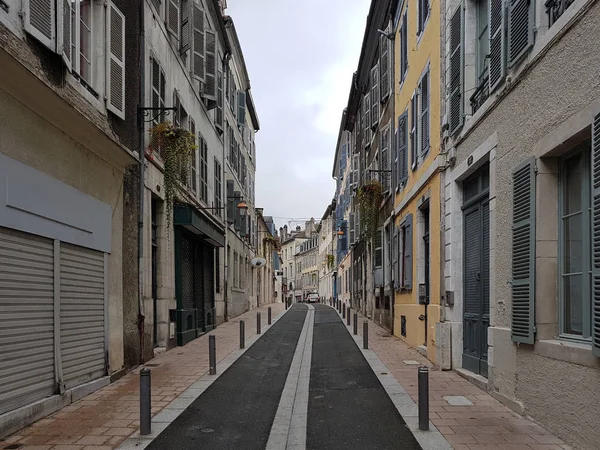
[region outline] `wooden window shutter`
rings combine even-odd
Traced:
[[[351,212],[349,216],[350,226],[350,245],[352,245],[355,241],[355,215],[352,213]]]
[[[390,49],[391,45],[390,40],[386,36],[380,35],[380,62],[381,60],[380,69],[380,100],[382,103],[386,100],[390,93],[391,87],[391,68],[390,59],[391,53]],[[390,25],[389,23],[385,30],[386,34],[390,33]]]
[[[107,8],[107,51],[108,55],[107,62],[106,75],[107,109],[122,119],[125,120],[125,17],[121,11],[110,1]]]
[[[399,190],[405,182],[406,183],[408,176],[408,143],[407,139],[408,135],[408,115],[405,111],[398,119],[398,131],[397,135],[398,157],[398,174],[397,185]]]
[[[236,206],[235,199],[231,198],[234,196],[234,184],[233,180],[227,180],[226,185],[226,191],[227,199],[226,197],[227,213],[227,222],[232,225],[235,221],[236,213]]]
[[[234,195],[232,195],[236,198],[231,199],[233,203],[234,208],[235,224],[234,226],[236,231],[241,232],[242,224],[242,218],[239,210],[236,206],[238,201],[241,196],[241,192],[239,191],[234,191]]]
[[[600,114],[595,116],[592,126],[592,228],[592,322],[592,350],[594,355],[600,357]]]
[[[205,83],[203,91],[203,96],[210,100],[217,101],[217,36],[215,32],[211,30],[205,30],[205,43],[206,47],[205,58]]]
[[[185,54],[189,50],[191,46],[192,36],[192,6],[193,0],[181,0],[181,27],[180,50],[180,54]]]
[[[512,240],[512,341],[530,344],[534,344],[535,308],[535,183],[535,159],[531,158],[513,170],[513,215]]]
[[[531,0],[510,0],[508,8],[508,65],[510,66],[517,62],[533,45],[534,35],[534,11],[533,9],[535,2]]]
[[[24,16],[23,18],[25,31],[51,50],[56,52],[56,39],[55,0],[25,0],[23,4]]]
[[[420,138],[421,140],[420,154],[423,155],[427,154],[430,144],[430,134],[429,105],[430,99],[429,71],[424,74],[420,85],[421,99],[421,114],[420,118],[421,134]]]
[[[192,17],[193,29],[192,40],[191,44],[192,48],[191,69],[192,77],[201,82],[205,82],[205,15],[204,10],[200,8],[197,4],[193,3]]]
[[[408,65],[408,41],[407,43],[408,38],[407,27],[408,27],[407,22],[407,12],[405,12],[403,16],[402,22],[401,41],[401,62],[400,66],[401,70],[400,79],[402,83],[405,78]]]
[[[398,229],[395,225],[393,228],[393,233],[391,250],[392,270],[392,281],[393,281],[392,285],[396,291],[398,290],[400,283],[399,284],[398,267],[398,245],[399,233]]]
[[[404,276],[403,284],[405,289],[412,289],[413,259],[413,214],[407,215],[404,223],[405,233],[405,244],[403,250]]]
[[[411,169],[415,170],[417,166],[417,152],[418,122],[418,95],[416,91],[411,99],[411,126],[410,139],[411,161]]]
[[[464,116],[463,87],[463,74],[464,58],[463,45],[464,33],[463,29],[464,17],[464,6],[461,4],[454,13],[450,22],[450,47],[449,88],[450,92],[449,107],[449,131],[451,135],[461,128],[463,124]]]
[[[372,110],[371,117],[371,126],[374,127],[378,124],[380,111],[379,107],[380,103],[379,101],[380,97],[379,72],[379,62],[371,69],[371,81],[372,85],[371,94],[371,106]]]
[[[166,14],[165,21],[166,29],[175,37],[179,40],[179,15],[180,7],[179,0],[166,0]]]
[[[57,53],[61,54],[64,62],[68,69],[71,70],[73,65],[74,35],[73,24],[71,19],[74,13],[73,9],[74,3],[70,0],[58,0],[56,4],[57,6]]]
[[[489,89],[490,93],[499,85],[504,77],[506,69],[505,60],[505,35],[504,0],[490,0],[489,40],[490,45],[489,62]]]
[[[371,123],[371,110],[370,93],[366,93],[364,98],[364,102],[365,112],[364,116],[365,132],[365,146],[370,145],[370,141],[369,134]]]
[[[223,72],[219,70],[218,74],[217,95],[217,108],[215,118],[216,123],[214,124],[221,130],[223,130],[223,122],[224,118],[223,109],[224,100],[223,79]]]
[[[393,138],[393,142],[391,142],[392,153],[391,162],[392,177],[391,178],[391,190],[393,194],[398,185],[398,166],[399,168],[398,159],[398,128],[396,128]]]

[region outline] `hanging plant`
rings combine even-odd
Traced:
[[[368,240],[370,238],[376,233],[378,227],[379,211],[380,206],[383,199],[383,191],[381,183],[377,181],[371,181],[359,188],[358,192],[358,196],[360,211],[360,226]]]
[[[187,130],[174,126],[170,121],[166,121],[153,126],[150,130],[151,142],[150,147],[151,155],[156,150],[159,154],[164,166],[163,170],[165,203],[166,204],[167,226],[168,230],[172,217],[173,203],[177,196],[177,190],[180,182],[183,184],[187,182],[189,168],[191,163],[193,153],[196,149],[195,140],[195,136]]]
[[[333,269],[335,263],[335,259],[333,254],[327,254],[327,265],[330,270]]]

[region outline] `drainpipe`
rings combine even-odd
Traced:
[[[139,138],[139,152],[140,156],[139,175],[140,180],[139,203],[138,236],[138,322],[140,353],[139,360],[140,365],[144,363],[144,349],[145,345],[144,338],[145,318],[143,294],[143,265],[144,235],[143,231],[144,215],[145,181],[145,151],[144,146],[145,130],[143,116],[139,111],[137,115]],[[139,64],[140,76],[140,90],[139,107],[145,106],[145,37],[144,14],[144,0],[139,0],[140,56]]]
[[[221,197],[223,200],[223,212],[225,231],[225,238],[224,255],[223,259],[224,263],[224,269],[223,273],[224,279],[223,291],[224,307],[224,321],[227,322],[229,318],[229,313],[228,302],[229,300],[228,289],[228,233],[227,204],[228,201],[226,192],[227,181],[225,175],[226,156],[225,155],[225,136],[223,136],[222,157],[221,167],[222,167],[221,179],[225,182],[221,184]],[[225,53],[223,59],[222,65],[224,69],[227,67],[231,55],[229,53]],[[225,70],[223,71],[222,81],[223,85],[223,96],[225,92]],[[223,100],[223,120],[226,121],[225,114],[225,103]]]

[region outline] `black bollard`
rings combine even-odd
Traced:
[[[215,375],[216,373],[216,338],[214,335],[210,335],[209,338],[209,374],[211,375]]]
[[[353,334],[356,335],[358,334],[358,315],[355,311],[354,315],[353,330]]]
[[[345,319],[346,315],[346,307],[345,302],[342,307],[342,318]]]
[[[429,401],[428,376],[428,368],[424,366],[420,366],[418,370],[418,404],[419,426],[419,430],[429,430],[429,406],[428,399]]]
[[[261,334],[261,313],[259,312],[257,312],[257,334]]]
[[[348,307],[346,316],[347,322],[347,326],[350,326],[351,322],[351,316],[350,307]]]
[[[140,372],[140,435],[147,435],[151,433],[151,371],[144,367]]]
[[[246,348],[245,347],[245,324],[244,320],[240,320],[240,349]]]
[[[272,321],[272,312],[271,307],[268,307],[268,325],[271,325]]]
[[[363,324],[363,347],[364,349],[368,349],[368,321],[365,320]]]

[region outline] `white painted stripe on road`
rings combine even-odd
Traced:
[[[264,334],[292,308],[290,308],[281,312],[277,317],[273,318],[271,325],[262,325],[260,335],[255,334],[245,340],[245,349],[237,349],[233,351],[217,364],[217,375],[211,375],[207,372],[162,410],[152,418],[151,430],[151,434],[147,435],[140,435],[139,429],[122,443],[116,450],[143,450],[178,417],[183,413],[186,408],[190,405],[211,385]]]
[[[306,450],[306,441],[308,404],[310,373],[314,324],[314,307],[308,303],[308,311],[289,370],[267,445],[265,450]]]
[[[418,421],[418,407],[407,392],[386,367],[373,350],[363,348],[363,339],[360,334],[353,336],[351,326],[346,326],[347,330],[364,356],[396,408],[423,449],[432,450],[452,450],[452,447],[430,420],[428,431],[419,430]]]

